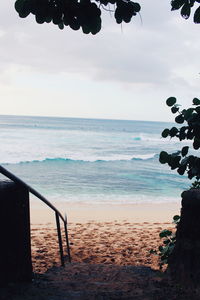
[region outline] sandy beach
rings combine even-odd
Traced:
[[[173,228],[172,224],[167,222],[163,223],[150,223],[146,222],[142,223],[133,223],[123,220],[125,221],[101,222],[69,223],[68,226],[72,262],[77,263],[102,264],[111,264],[124,266],[128,265],[143,266],[148,266],[154,269],[158,269],[158,257],[149,253],[151,249],[156,249],[162,244],[159,237],[159,232],[163,229]],[[53,266],[60,266],[60,259],[58,249],[57,232],[55,227],[50,224],[44,225],[32,225],[32,247],[34,271],[42,273],[46,271]],[[64,231],[63,234],[64,247],[66,248],[65,244]]]
[[[174,214],[178,214],[180,209],[177,204],[161,205],[140,205],[111,207],[106,209],[102,207],[90,206],[68,207],[68,230],[72,262],[68,263],[64,233],[62,232],[65,255],[65,267],[61,267],[56,227],[54,220],[54,215],[47,207],[32,205],[31,210],[31,225],[32,257],[34,276],[33,282],[28,284],[11,284],[7,287],[1,289],[1,300],[25,300],[88,300],[92,299],[107,300],[111,299],[158,300],[172,299],[171,300],[199,299],[199,293],[184,290],[170,281],[168,275],[159,270],[158,257],[149,253],[151,249],[157,249],[162,243],[159,237],[159,232],[163,229],[174,229],[174,225],[170,222]],[[61,204],[57,206],[61,211],[66,208]]]
[[[56,206],[64,215],[67,209],[68,223],[68,229],[72,262],[70,265],[66,254],[66,268],[60,268],[60,260],[56,228],[53,214],[45,207],[33,205],[31,212],[31,223],[33,268],[36,274],[47,274],[48,278],[55,283],[58,289],[64,291],[60,294],[65,295],[67,289],[78,292],[74,299],[93,299],[96,297],[101,297],[98,299],[133,299],[137,296],[142,300],[147,292],[149,295],[147,299],[151,299],[155,287],[142,286],[143,282],[149,282],[157,284],[161,279],[157,273],[150,273],[159,270],[158,260],[158,256],[149,254],[151,249],[157,249],[161,242],[159,236],[159,232],[163,229],[167,228],[174,229],[171,220],[173,215],[179,213],[180,209],[177,204],[172,204],[166,205],[162,204],[124,205],[119,206],[85,205],[65,205],[61,203]],[[62,232],[64,246],[66,250],[64,232]],[[69,288],[69,283],[73,285]],[[103,291],[104,297],[101,296]],[[72,298],[73,293],[69,296]],[[129,274],[130,270],[132,275]]]
[[[68,225],[68,230],[72,260],[75,263],[107,264],[124,265],[139,265],[148,266],[154,269],[158,269],[158,257],[149,254],[150,249],[156,249],[161,244],[159,233],[162,229],[174,227],[171,221],[175,214],[179,214],[180,210],[177,204],[162,204],[114,205],[113,206],[91,205],[68,206],[61,203],[56,206],[64,215],[67,209]],[[59,265],[59,258],[57,236],[54,215],[48,207],[36,205],[31,207],[31,223],[33,262],[35,272],[43,272],[52,266]],[[64,231],[63,233],[63,241],[64,239]]]

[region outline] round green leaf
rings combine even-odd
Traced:
[[[166,245],[167,245],[171,242],[170,241],[169,239],[165,240],[162,242]]]
[[[25,0],[17,0],[15,3],[15,8],[18,13],[20,13],[24,6]]]
[[[42,16],[36,15],[35,18],[37,23],[39,24],[43,24],[45,22],[45,18]]]
[[[162,133],[162,137],[165,138],[169,135],[170,130],[168,129],[164,129]]]
[[[83,33],[88,34],[90,33],[90,27],[88,25],[84,24],[82,24],[82,29]],[[70,26],[71,28],[71,25]]]
[[[184,111],[184,118],[187,120],[192,116],[194,109],[195,108],[190,108]]]
[[[186,169],[186,165],[181,166],[183,165],[181,165],[177,170],[177,173],[178,171],[179,175],[183,175],[185,173]]]
[[[175,215],[173,218],[173,223],[178,224],[180,220],[180,216],[179,215]],[[173,238],[176,239],[176,237]]]
[[[181,124],[184,122],[184,117],[182,115],[178,115],[175,119],[176,123]]]
[[[196,10],[194,14],[194,23],[198,23],[199,25],[200,21],[200,5]]]
[[[161,238],[170,236],[172,233],[172,231],[168,230],[164,229],[166,230],[161,231],[159,235],[160,237]]]
[[[188,153],[189,148],[190,147],[186,146],[182,148],[181,152],[182,156],[186,156]]]
[[[179,111],[179,108],[177,106],[173,106],[171,109],[171,112],[174,114]]]
[[[194,133],[192,129],[193,128],[189,128],[187,134],[186,133],[186,138],[192,140],[194,137]]]
[[[171,3],[171,8],[172,6],[171,10],[176,10],[180,8],[182,7],[180,6],[183,6],[185,2],[185,0],[172,0]]]
[[[183,18],[188,19],[190,15],[191,11],[191,8],[189,2],[186,2],[183,6],[181,10],[181,14]]]
[[[62,22],[58,24],[59,29],[63,30],[64,28],[64,23]]]
[[[195,110],[199,115],[200,113],[200,106],[197,106],[195,109]]]
[[[167,106],[171,107],[172,106],[176,103],[176,98],[174,97],[169,97],[166,101]]]
[[[180,216],[179,215],[175,215],[173,218],[174,221],[176,221],[180,219]]]
[[[181,127],[179,133],[179,137],[180,141],[184,140],[186,137],[186,132],[187,128],[188,127],[185,126]]]
[[[161,164],[164,164],[168,162],[168,160],[169,156],[167,152],[163,151],[160,153],[159,160]]]
[[[176,156],[172,155],[171,154],[170,159],[168,163],[170,166],[172,170],[173,170],[179,167],[181,165],[179,164],[181,157],[180,156]]]
[[[194,98],[193,101],[193,105],[200,105],[200,100],[198,98]]]
[[[156,255],[157,253],[157,251],[153,249],[152,249],[148,252],[151,254],[152,254]]]
[[[176,127],[172,127],[170,130],[169,135],[172,137],[176,136],[177,132],[178,134],[178,129]]]
[[[191,155],[188,157],[188,161],[190,165],[193,165],[195,163],[195,159],[196,157],[192,155]]]
[[[193,143],[193,147],[196,151],[197,150],[200,148],[200,140],[195,138]]]

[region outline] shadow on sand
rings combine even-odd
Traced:
[[[123,266],[100,264],[72,263],[73,264],[68,264],[64,267],[53,267],[43,274],[35,274],[33,282],[28,284],[9,284],[7,287],[1,288],[0,300],[25,300],[81,300],[107,300],[111,299],[118,300],[124,299],[137,300],[164,300],[168,299],[173,300],[199,299],[199,297],[190,291],[185,291],[180,287],[172,284],[166,275],[158,271],[155,271],[148,267],[144,266]]]

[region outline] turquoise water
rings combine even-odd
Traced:
[[[173,171],[166,166],[159,163],[158,159],[160,151],[165,150],[172,152],[177,151],[181,146],[174,140],[161,139],[161,133],[164,128],[173,126],[173,124],[159,122],[137,121],[106,120],[66,118],[31,117],[0,116],[0,163],[25,181],[51,200],[80,203],[113,203],[168,202],[177,201],[180,197],[181,192],[189,186],[189,180]]]

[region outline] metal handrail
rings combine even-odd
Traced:
[[[55,216],[56,220],[58,237],[60,253],[61,263],[62,266],[64,266],[64,260],[63,249],[61,231],[60,226],[60,222],[59,217],[60,217],[64,224],[64,228],[66,241],[68,257],[70,264],[71,262],[70,250],[69,243],[67,227],[67,219],[65,215],[65,219],[62,215],[55,206],[54,206],[44,197],[34,189],[19,178],[6,169],[0,165],[0,173],[1,173],[8,178],[16,183],[21,185],[28,189],[30,193],[31,193],[42,201],[51,208],[55,212]]]

